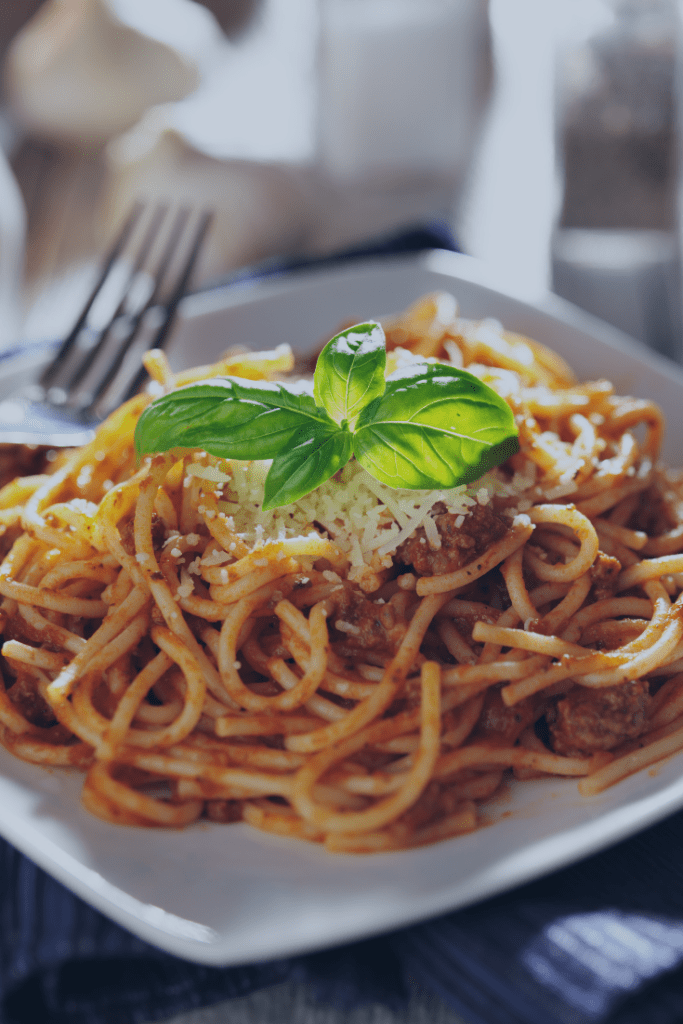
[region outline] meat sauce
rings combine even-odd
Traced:
[[[618,686],[596,689],[577,687],[551,707],[545,716],[549,726],[551,746],[555,753],[565,756],[583,756],[600,751],[612,750],[628,739],[635,739],[645,728],[650,697],[648,683],[637,679]]]
[[[427,541],[424,530],[419,528],[415,535],[397,548],[396,561],[412,566],[417,574],[424,576],[440,575],[456,571],[476,559],[493,543],[500,539],[507,532],[508,523],[487,505],[475,504],[464,518],[451,512],[435,516],[435,523],[441,539],[441,547],[433,550]],[[458,527],[458,520],[463,520]]]

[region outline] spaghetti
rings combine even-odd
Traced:
[[[683,747],[683,478],[657,465],[663,419],[654,403],[617,396],[607,381],[579,383],[557,354],[492,322],[461,319],[452,296],[427,296],[385,325],[389,367],[431,357],[470,370],[509,402],[519,431],[521,451],[471,485],[435,492],[396,490],[378,482],[351,460],[335,478],[291,506],[262,511],[264,464],[225,461],[195,450],[134,461],[133,431],[149,396],[137,396],[112,415],[89,446],[57,457],[47,473],[14,479],[0,491],[2,672],[0,740],[16,756],[38,764],[69,766],[84,771],[83,804],[96,815],[124,825],[183,827],[203,816],[323,843],[332,851],[373,852],[425,844],[475,829],[480,807],[512,773],[521,779],[541,775],[576,777],[581,793],[591,795]],[[160,353],[149,353],[145,362],[161,389],[222,373],[267,380],[292,368],[287,351],[228,357],[215,366],[173,376]]]

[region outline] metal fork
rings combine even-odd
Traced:
[[[174,212],[162,204],[151,209],[137,202],[104,259],[96,282],[72,328],[37,381],[18,395],[0,402],[0,442],[64,447],[83,444],[92,438],[96,427],[110,410],[142,388],[147,376],[141,364],[142,353],[151,348],[163,348],[213,218],[210,212],[196,214],[185,208]]]

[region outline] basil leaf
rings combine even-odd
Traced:
[[[360,411],[368,404],[383,393],[385,385],[386,350],[384,333],[380,323],[368,322],[355,325],[337,335],[324,347],[317,361],[314,377],[314,397],[317,404],[325,409],[338,424],[348,423],[352,427]]]
[[[427,363],[397,371],[387,379],[385,393],[361,411],[354,436],[354,453],[363,467],[380,481],[394,487],[421,489],[447,488],[475,480],[518,450],[517,434],[511,409],[503,399],[472,374],[447,365]]]
[[[303,497],[326,481],[347,463],[352,453],[352,435],[347,431],[335,427],[331,430],[317,427],[314,433],[303,436],[290,447],[275,458],[265,480],[264,511],[290,504]]]
[[[136,456],[166,451],[175,447],[201,448],[217,456],[238,459],[272,459],[302,432],[308,433],[322,427],[337,429],[325,410],[317,408],[311,395],[294,393],[279,383],[255,382],[228,377],[213,379],[179,389],[157,399],[143,411],[135,431]]]

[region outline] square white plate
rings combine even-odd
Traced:
[[[312,845],[264,835],[246,826],[200,823],[180,832],[112,826],[91,816],[79,804],[80,775],[23,764],[0,748],[0,833],[74,892],[137,935],[174,954],[200,963],[226,965],[282,956],[360,938],[464,906],[576,860],[629,835],[683,807],[683,754],[631,777],[595,798],[581,798],[572,780],[538,780],[510,786],[487,810],[488,828],[420,850],[369,856],[334,856]],[[610,377],[620,393],[656,398],[668,416],[667,459],[676,464],[683,440],[683,372],[566,304],[550,297],[539,307],[519,302],[491,283],[483,269],[467,257],[437,252],[299,274],[191,297],[185,303],[172,350],[175,367],[208,362],[229,346],[241,344],[260,350],[284,341],[304,350],[328,339],[340,324],[400,310],[425,292],[445,288],[458,298],[463,316],[490,316],[557,349],[585,378]]]

